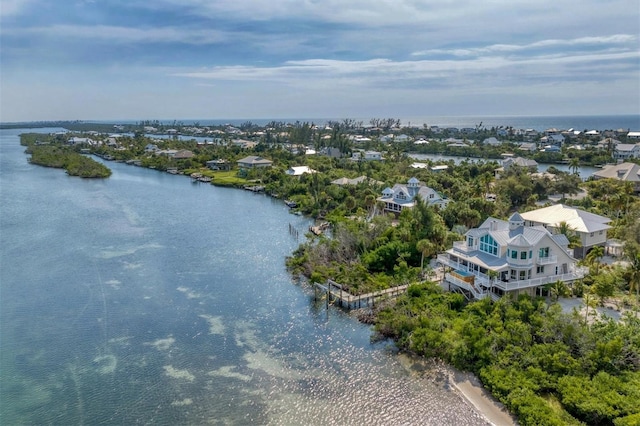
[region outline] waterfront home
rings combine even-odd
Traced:
[[[640,193],[640,165],[628,162],[624,162],[616,165],[607,165],[602,169],[594,172],[592,176],[596,179],[614,179],[626,182],[631,182],[636,193]]]
[[[194,157],[194,153],[192,151],[188,150],[178,150],[171,156],[175,159],[189,159]]]
[[[628,140],[640,140],[640,131],[631,131],[627,133],[626,136]]]
[[[379,161],[383,160],[382,154],[377,151],[371,151],[357,150],[352,153],[351,161]]]
[[[501,174],[512,167],[515,166],[527,169],[529,173],[537,171],[538,163],[534,160],[521,157],[506,156],[501,162],[502,166],[494,170],[494,175],[496,179],[500,178]]]
[[[272,166],[273,162],[270,160],[257,156],[247,156],[237,161],[238,167],[242,169],[267,168]]]
[[[298,176],[298,177],[306,173],[316,173],[316,171],[312,169],[307,166],[293,166],[288,169],[285,173],[288,175],[293,176]]]
[[[423,185],[414,176],[405,184],[396,183],[392,188],[387,187],[382,192],[382,196],[377,199],[379,202],[384,203],[384,211],[395,213],[400,213],[403,209],[415,207],[418,197],[431,206],[435,206],[444,209],[451,200],[445,198],[432,188]]]
[[[471,229],[465,233],[465,239],[454,243],[452,248],[437,256],[437,263],[445,267],[444,283],[448,284],[450,290],[462,292],[468,299],[482,299],[488,296],[495,300],[505,295],[516,297],[521,294],[541,295],[545,285],[559,281],[570,283],[584,276],[584,270],[578,267],[568,247],[569,242],[566,236],[562,234],[555,235],[542,226],[525,226],[525,221],[521,215],[516,212],[506,221],[489,217],[480,227]]]
[[[532,152],[537,150],[537,144],[533,142],[521,142],[518,148],[523,151],[527,151]]]
[[[230,170],[231,166],[229,162],[227,160],[221,159],[216,159],[214,160],[206,161],[206,167],[210,169],[210,170],[219,171],[223,171]]]
[[[635,158],[640,158],[640,143],[632,144],[626,144],[620,143],[615,146],[612,156],[616,160],[625,160]]]
[[[580,246],[574,248],[574,256],[577,258],[583,258],[588,253],[590,249],[596,246],[600,246],[604,247],[607,240],[607,230],[612,227],[607,224],[611,222],[609,218],[592,213],[576,208],[560,204],[550,206],[520,214],[526,222],[527,226],[536,226],[540,225],[548,229],[554,234],[558,234],[561,224],[565,223],[578,237],[580,241]]]
[[[379,181],[369,178],[364,175],[351,179],[344,177],[337,179],[330,183],[339,186],[354,185],[354,186],[364,182],[370,185],[382,185],[383,183]]]
[[[484,139],[482,142],[483,145],[497,146],[502,145],[502,142],[496,138],[494,137],[491,137]]]

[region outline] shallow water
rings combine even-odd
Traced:
[[[30,165],[18,141],[18,130],[0,132],[0,238],[0,311],[2,347],[0,371],[0,404],[2,424],[161,424],[386,424],[480,425],[486,423],[474,409],[442,381],[413,373],[404,365],[389,342],[370,344],[371,329],[339,310],[325,311],[322,303],[314,304],[312,292],[288,276],[283,260],[300,243],[288,231],[290,223],[303,236],[310,222],[304,218],[290,214],[281,201],[243,191],[192,183],[187,178],[116,163],[108,163],[114,174],[107,180],[84,180],[67,176],[63,171]]]

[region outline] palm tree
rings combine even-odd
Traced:
[[[640,246],[630,242],[625,243],[625,250],[626,256],[629,261],[629,293],[631,294],[635,288],[637,298],[640,294]]]
[[[579,237],[574,228],[565,221],[563,221],[558,224],[557,229],[558,234],[564,234],[567,238],[569,242],[569,248],[575,248],[581,246],[581,242]]]
[[[421,254],[421,272],[424,271],[424,260],[425,256],[432,255],[435,249],[435,245],[431,241],[426,239],[421,239],[416,244],[416,248]]]
[[[585,257],[585,260],[589,265],[594,267],[594,271],[596,275],[599,273],[600,258],[604,255],[604,248],[601,246],[596,246],[589,250],[589,251]]]
[[[580,165],[580,161],[578,157],[572,157],[569,162],[569,169],[572,170],[573,173],[577,175],[578,174],[578,170]]]

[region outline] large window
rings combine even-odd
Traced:
[[[473,247],[474,242],[474,238],[470,236],[468,238],[468,247]]]
[[[539,253],[538,257],[541,258],[548,258],[549,256],[549,247],[544,247],[546,248],[541,248],[539,249]]]
[[[489,234],[482,236],[480,239],[480,251],[481,251],[497,256],[498,250],[498,246],[496,242]]]

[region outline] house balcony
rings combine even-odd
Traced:
[[[585,274],[582,269],[576,269],[576,270],[568,273],[556,275],[552,275],[523,280],[513,280],[505,281],[495,280],[492,285],[505,291],[510,291],[540,286],[559,281],[567,282],[583,278]]]
[[[465,241],[456,241],[454,242],[453,243],[453,248],[454,250],[459,252],[466,253],[473,250],[473,248],[468,246],[468,243]]]
[[[537,265],[541,265],[556,264],[558,260],[557,256],[550,256],[546,257],[539,257],[535,260]]]
[[[466,281],[458,276],[454,273],[446,273],[445,276],[445,281],[458,287],[459,288],[469,291],[473,296],[474,298],[479,300],[489,296],[489,292],[483,289],[472,282]]]

